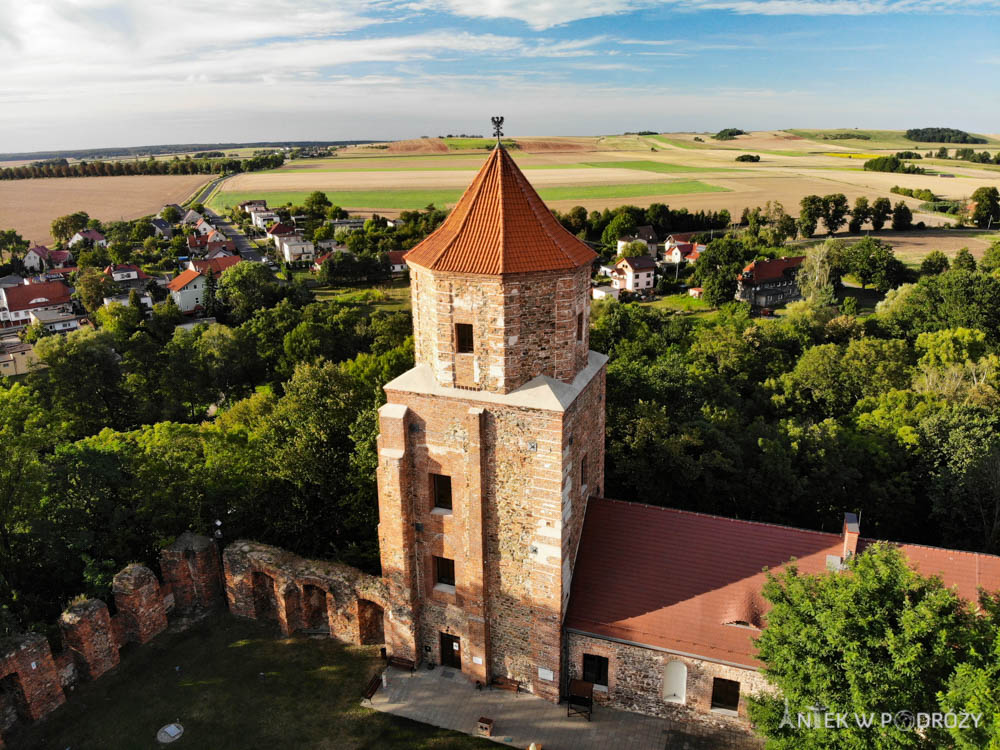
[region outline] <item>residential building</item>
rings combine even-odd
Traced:
[[[192,314],[202,309],[206,284],[204,276],[198,271],[189,268],[179,274],[167,284],[167,288],[180,312],[187,314]]]
[[[188,262],[187,268],[196,271],[200,273],[204,273],[210,270],[217,277],[226,270],[243,261],[243,258],[239,256],[226,256],[222,257],[201,259],[193,259]]]
[[[86,229],[75,233],[71,239],[67,243],[69,247],[73,247],[81,243],[87,244],[88,243],[94,247],[106,247],[108,243],[103,234],[96,230]]]
[[[236,246],[235,241],[227,238],[220,232],[214,230],[207,234],[192,234],[187,236],[187,244],[189,252],[193,254],[205,254],[217,250],[222,250],[232,253],[236,253]]]
[[[294,234],[295,230],[292,226],[279,222],[278,222],[268,228],[266,233],[269,238],[277,240],[277,238],[285,235]]]
[[[697,299],[701,299],[703,296],[703,287],[692,287],[688,289],[688,296]]]
[[[130,305],[130,294],[118,294],[103,298],[103,306],[108,307],[114,303],[124,305]],[[146,292],[140,294],[139,299],[140,304],[146,312],[152,311],[153,303],[152,297]]]
[[[207,219],[201,218],[194,225],[195,230],[198,234],[206,236],[211,234],[217,231],[214,225]]]
[[[161,218],[152,218],[150,222],[154,230],[155,236],[166,239],[171,239],[173,236],[173,228],[169,222]]]
[[[32,344],[21,342],[17,335],[0,336],[0,377],[8,377],[22,375],[40,367]]]
[[[610,298],[616,300],[619,298],[620,290],[612,286],[600,286],[592,287],[591,294],[594,300]]]
[[[120,287],[126,289],[144,289],[151,277],[146,274],[140,267],[134,264],[113,264],[104,268],[103,273],[111,278]]]
[[[205,253],[204,258],[208,260],[219,258],[230,257],[234,256],[234,251],[223,246],[217,245],[210,245],[211,249]]]
[[[41,283],[7,287],[0,287],[0,326],[7,327],[25,325],[29,324],[32,311],[39,310],[50,310],[70,313],[72,309],[70,288],[59,280]]]
[[[366,219],[358,217],[352,217],[352,218],[333,220],[328,221],[327,224],[333,227],[335,231],[341,230],[352,231],[363,229]]]
[[[276,246],[279,252],[285,261],[289,263],[306,262],[312,262],[315,257],[315,248],[312,242],[306,240],[301,236],[297,234],[281,235],[276,240]]]
[[[269,210],[251,211],[251,217],[252,225],[262,230],[266,230],[268,226],[279,221],[280,217],[276,212]]]
[[[689,242],[674,242],[663,252],[663,262],[676,265],[682,262],[694,262],[707,247],[707,245]]]
[[[238,204],[239,209],[243,212],[249,214],[255,209],[267,209],[267,201],[263,199],[255,199],[253,200],[244,201]]]
[[[29,248],[25,253],[23,260],[25,270],[31,273],[37,273],[45,269],[49,259],[50,250],[45,246],[37,245]]]
[[[612,285],[615,289],[628,291],[637,294],[647,294],[652,292],[655,280],[655,262],[650,256],[638,256],[630,258],[623,258],[616,263],[611,275]]]
[[[88,324],[87,316],[77,315],[71,312],[66,312],[58,310],[37,309],[30,311],[29,324],[40,324],[49,331],[55,333],[67,333],[80,328],[82,324]]]
[[[753,261],[745,267],[737,278],[736,300],[748,302],[755,308],[771,308],[801,298],[796,276],[805,256],[796,256],[777,259]]]
[[[407,266],[404,259],[405,253],[404,251],[389,251],[388,253],[391,275],[396,276],[403,275],[407,270]]]
[[[181,219],[181,223],[187,225],[196,225],[199,221],[203,220],[202,214],[193,210],[189,210],[185,213],[183,213],[183,218]]]

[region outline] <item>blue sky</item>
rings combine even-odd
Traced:
[[[664,131],[814,127],[900,128],[937,125],[1000,133],[1000,0],[514,0],[335,0],[239,0],[148,2],[133,0],[34,0],[0,7],[0,151],[184,142],[415,137],[453,132],[487,132],[490,114],[504,114],[507,135],[592,135],[648,128]]]

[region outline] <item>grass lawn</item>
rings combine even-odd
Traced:
[[[694,172],[712,172],[725,171],[726,167],[712,168],[678,165],[649,160],[636,160],[631,161],[596,162],[586,163],[582,166],[602,168],[615,168],[630,169],[661,173]]]
[[[127,649],[121,665],[95,682],[81,685],[71,694],[67,703],[43,721],[27,727],[7,745],[28,750],[51,748],[81,750],[144,750],[157,747],[156,731],[168,722],[179,721],[186,730],[176,747],[225,749],[284,748],[307,750],[386,748],[440,750],[496,747],[487,741],[374,711],[359,704],[367,680],[381,668],[377,647],[350,647],[327,638],[280,638],[272,627],[222,614],[201,622],[185,632],[164,634],[145,646]]]
[[[693,313],[694,317],[708,317],[713,315],[718,311],[705,300],[693,298],[685,292],[672,295],[661,296],[650,302],[641,302],[643,306],[670,311],[680,311]]]
[[[667,182],[565,186],[543,188],[538,191],[544,201],[624,198],[714,192],[727,192],[729,189],[695,180],[678,180]],[[325,191],[328,198],[335,206],[402,210],[409,209],[421,209],[430,204],[440,207],[453,205],[463,193],[462,189],[415,189],[402,190]],[[269,206],[280,206],[287,203],[302,204],[309,191],[275,192],[215,192],[207,205],[217,211],[249,199],[266,199]]]
[[[377,287],[320,287],[312,290],[317,301],[331,301],[347,304],[373,306],[377,311],[397,312],[410,310],[411,304],[410,286],[398,279],[389,285],[384,285]]]

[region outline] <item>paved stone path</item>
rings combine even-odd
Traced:
[[[410,672],[388,668],[388,688],[380,688],[371,701],[375,709],[404,716],[427,724],[474,734],[478,717],[483,716],[494,720],[494,740],[513,747],[526,748],[533,742],[540,743],[545,750],[713,750],[759,750],[764,747],[761,741],[739,730],[723,730],[704,725],[683,723],[597,706],[589,723],[582,717],[566,717],[566,705],[555,705],[529,694],[517,694],[501,690],[477,690],[460,672],[443,668]]]

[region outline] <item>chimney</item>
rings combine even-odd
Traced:
[[[848,512],[844,516],[842,558],[845,562],[856,554],[859,535],[860,534],[859,523],[856,514]]]

